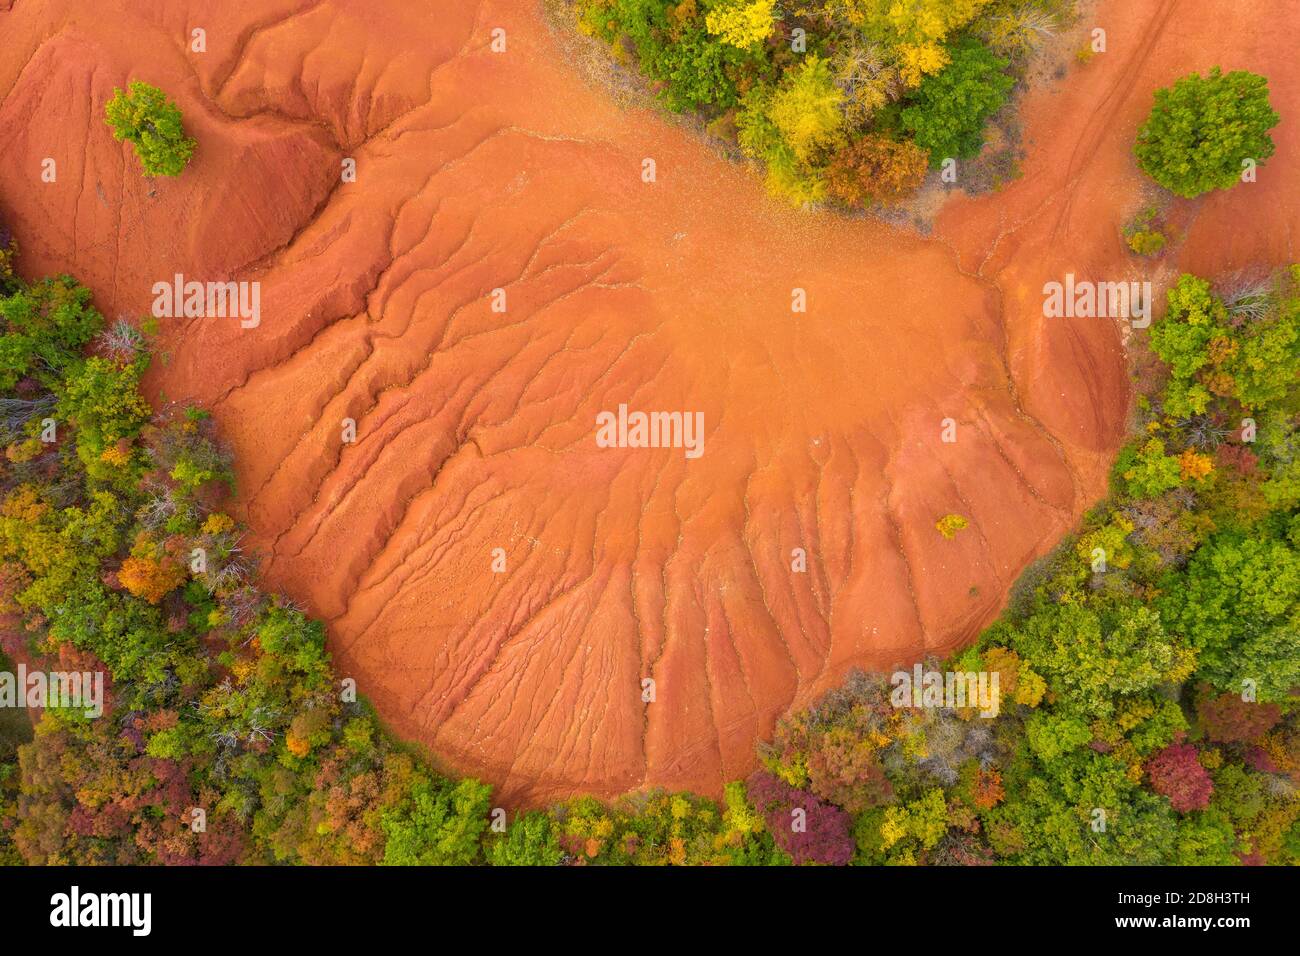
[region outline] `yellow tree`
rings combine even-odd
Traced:
[[[740,48],[747,48],[765,40],[771,35],[775,18],[774,8],[776,0],[731,0],[731,2],[708,11],[706,15],[706,26],[710,34],[718,36],[727,44]]]
[[[186,576],[183,568],[168,558],[164,558],[160,561],[147,557],[138,557],[132,556],[124,560],[117,574],[119,583],[132,594],[152,604],[158,604],[164,596],[184,582]]]
[[[800,162],[812,163],[820,152],[837,144],[841,137],[842,114],[840,109],[843,93],[834,83],[827,61],[811,55],[801,66],[788,72],[773,98],[769,110],[770,119]]]
[[[942,43],[956,31],[970,23],[993,0],[827,0],[821,5],[823,18],[835,23],[846,23],[861,28],[873,39],[880,39],[891,48],[903,81],[910,86],[918,86],[924,76],[939,72],[950,60]]]

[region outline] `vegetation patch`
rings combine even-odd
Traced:
[[[1169,240],[1159,210],[1153,206],[1145,208],[1126,225],[1123,232],[1126,245],[1134,255],[1153,258],[1158,256],[1164,251]]]
[[[115,140],[131,142],[147,177],[178,176],[187,165],[196,147],[195,141],[184,134],[181,111],[160,89],[140,81],[131,81],[126,92],[115,88],[113,98],[105,105],[105,121],[112,129]]]
[[[1170,87],[1156,91],[1154,106],[1146,123],[1139,130],[1135,147],[1138,165],[1160,185],[1179,197],[1192,198],[1213,190],[1229,188],[1249,176],[1273,154],[1275,148],[1269,132],[1281,119],[1270,105],[1266,78],[1243,70],[1223,74],[1217,66],[1204,77],[1195,72],[1179,80]]]
[[[606,44],[615,60],[644,74],[667,110],[698,115],[715,135],[733,140],[742,153],[762,165],[770,192],[800,205],[828,201],[850,208],[896,204],[913,195],[930,168],[955,171],[957,162],[975,157],[985,145],[987,122],[1003,107],[1035,48],[1073,17],[1069,0],[924,0],[904,5],[887,0],[809,0],[781,5],[766,0],[574,0],[579,29]]]
[[[0,253],[0,446],[0,611],[15,625],[2,631],[4,648],[37,667],[106,673],[107,701],[99,719],[70,708],[46,708],[31,735],[6,723],[0,736],[0,861],[17,863],[590,864],[1177,864],[1300,863],[1300,265],[1257,281],[1216,285],[1188,274],[1175,285],[1149,339],[1159,371],[1139,400],[1137,433],[1116,460],[1110,495],[1056,551],[1021,577],[1006,613],[968,650],[924,670],[997,689],[995,702],[898,689],[896,676],[855,674],[812,707],[781,720],[750,778],[727,784],[721,802],[687,793],[635,793],[609,805],[587,797],[512,815],[494,806],[489,785],[447,775],[386,733],[364,701],[332,670],[323,627],[283,597],[261,591],[229,507],[233,468],[201,408],[150,408],[138,388],[150,358],[147,334],[122,322],[106,328],[86,289],[68,276],[26,283],[13,272],[9,246]]]

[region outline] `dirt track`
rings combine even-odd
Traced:
[[[929,239],[877,223],[792,211],[764,197],[756,176],[716,158],[686,132],[644,111],[621,111],[565,61],[533,3],[357,0],[226,2],[19,0],[0,16],[0,215],[15,229],[28,273],[70,270],[89,283],[107,315],[147,313],[157,280],[240,278],[262,282],[262,325],[248,330],[227,319],[164,320],[166,362],[152,378],[166,398],[208,402],[239,455],[241,493],[270,581],[328,620],[335,657],[398,732],[531,802],[579,790],[608,795],[651,784],[711,791],[753,766],[753,744],[787,708],[804,704],[855,665],[886,667],[969,641],[997,612],[1013,579],[1103,493],[1106,467],[1123,429],[1128,394],[1118,332],[1106,319],[1042,319],[1042,283],[1065,275],[1119,281],[1290,260],[1297,218],[1296,127],[1300,73],[1286,30],[1300,4],[1238,0],[1230,17],[1212,0],[1102,3],[1093,19],[1108,30],[1109,52],[1029,96],[1023,177],[995,195],[950,200]],[[1256,183],[1178,209],[1188,233],[1171,258],[1154,267],[1127,256],[1118,230],[1143,201],[1130,143],[1156,86],[1212,64],[1267,73],[1279,113],[1278,152]],[[180,103],[200,150],[179,181],[149,183],[100,120],[103,103],[130,76],[159,84]],[[637,411],[703,411],[706,453],[596,447],[594,417],[623,403]],[[946,542],[933,527],[949,511],[970,517],[972,527]],[[188,51],[192,28],[207,30],[207,53]],[[507,53],[487,48],[495,26],[507,28]],[[357,182],[340,183],[342,158],[357,159]],[[57,158],[58,182],[39,181],[45,156]],[[807,573],[790,573],[793,548],[807,549]],[[791,313],[793,288],[806,289],[808,313]],[[958,422],[958,442],[940,442],[942,419]],[[341,443],[342,419],[356,419],[357,443]],[[507,313],[491,311],[492,289],[507,290]],[[656,159],[657,183],[640,180],[645,157]],[[655,679],[656,702],[641,702],[645,677]],[[506,572],[492,573],[493,549],[505,550]]]

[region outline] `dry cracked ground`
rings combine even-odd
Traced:
[[[16,233],[29,274],[69,270],[91,285],[106,315],[146,315],[153,283],[173,277],[260,281],[262,324],[247,330],[234,319],[164,320],[155,393],[209,404],[237,454],[241,501],[268,580],[326,620],[335,658],[398,733],[525,801],[664,785],[713,792],[754,765],[754,741],[856,666],[887,667],[967,642],[997,613],[1013,580],[1104,492],[1106,466],[1125,429],[1128,389],[1120,331],[1104,319],[1043,319],[1042,283],[1065,276],[1120,281],[1288,261],[1297,217],[1294,118],[1275,131],[1280,150],[1256,183],[1179,209],[1184,230],[1174,254],[1155,268],[1126,256],[1119,230],[1145,199],[1130,147],[1155,87],[1214,64],[1268,73],[1276,106],[1295,101],[1298,67],[1276,18],[1294,21],[1300,4],[1238,0],[1229,19],[1212,0],[1101,2],[1086,17],[1108,30],[1108,52],[1063,78],[1043,77],[1023,103],[1024,175],[994,195],[950,198],[930,235],[784,207],[764,196],[757,177],[650,110],[622,108],[585,77],[535,1],[0,0],[0,216]],[[101,121],[104,102],[131,77],[161,85],[181,106],[199,151],[182,178],[150,182]],[[618,409],[703,412],[705,453],[596,446],[596,415]],[[934,527],[948,512],[968,516],[971,527],[949,542]],[[57,182],[40,181],[43,158],[57,160]],[[806,290],[807,313],[791,312],[794,288]],[[943,419],[956,421],[957,442],[940,441]],[[490,49],[493,28],[506,30],[506,52]],[[643,159],[655,159],[657,182],[642,182]],[[206,31],[206,52],[191,51],[192,30]],[[806,572],[791,571],[795,548],[807,552]],[[344,159],[356,160],[356,182],[341,180]],[[505,289],[507,310],[494,312],[492,289]],[[356,442],[343,442],[343,420],[356,421]]]

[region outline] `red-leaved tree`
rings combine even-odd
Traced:
[[[1204,808],[1208,805],[1214,788],[1211,778],[1199,761],[1196,748],[1189,744],[1172,744],[1152,756],[1147,765],[1148,778],[1154,791],[1167,797],[1175,810],[1183,813]]]
[[[805,791],[795,788],[764,771],[758,771],[748,779],[746,791],[749,800],[764,817],[777,846],[790,855],[796,864],[815,863],[830,865],[846,865],[852,858],[856,844],[851,834],[851,816],[843,810],[828,803]]]
[[[1197,712],[1207,736],[1211,741],[1225,743],[1243,743],[1257,740],[1280,721],[1281,713],[1278,705],[1270,703],[1247,702],[1242,700],[1240,694],[1230,693],[1214,696],[1205,693],[1197,699]]]

